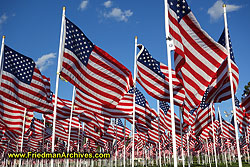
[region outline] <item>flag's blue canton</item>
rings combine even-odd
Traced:
[[[4,48],[4,59],[3,70],[8,72],[12,74],[19,80],[27,84],[30,84],[31,82],[35,66],[35,62],[30,58],[23,55],[17,52],[5,45]]]
[[[235,64],[235,58],[233,52],[232,45],[229,33],[229,30],[228,32],[229,45],[230,53],[230,58]],[[226,47],[225,36],[225,29],[224,29],[219,39],[218,44],[219,42],[222,46]]]
[[[128,92],[128,93],[133,94],[134,92],[134,88],[131,88]]]
[[[94,45],[85,35],[80,29],[69,20],[66,17],[66,31],[65,44],[65,48],[66,48],[73,52],[82,63],[86,66],[88,62],[89,58],[90,55],[93,49]]]
[[[33,118],[30,125],[30,129],[34,129],[34,122],[36,118]]]
[[[232,116],[231,123],[234,127],[234,116]]]
[[[193,109],[189,111],[191,112],[189,112],[192,116],[193,114],[197,109],[198,108],[196,108]]]
[[[168,0],[169,7],[175,12],[177,16],[178,21],[179,23],[181,19],[191,11],[190,8],[185,0]]]
[[[210,88],[207,88],[202,98],[202,100],[200,104],[201,109],[203,109],[203,110],[210,105],[208,104],[210,103],[205,103],[208,93],[208,89]]]
[[[138,106],[139,105],[143,107],[146,107],[146,100],[143,94],[136,88],[135,89],[135,102]]]
[[[159,106],[163,111],[166,116],[167,114],[167,113],[170,107],[167,103],[168,102],[161,101],[159,102]]]
[[[138,58],[138,61],[143,64],[150,69],[160,76],[164,79],[165,79],[165,75],[161,72],[160,67],[160,62],[159,62],[153,58],[152,57],[149,53],[145,47],[143,51]],[[140,49],[143,47],[140,45],[137,47]]]
[[[237,97],[235,95],[235,106],[239,108],[240,107],[240,103]]]
[[[124,127],[122,122],[120,118],[116,119],[116,123],[119,127],[120,126]]]

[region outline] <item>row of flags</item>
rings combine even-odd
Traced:
[[[136,127],[135,146],[138,150],[142,150],[149,143],[153,145],[163,142],[162,148],[172,153],[171,137],[173,133],[171,127],[170,110],[169,71],[168,66],[156,60],[142,44],[137,45],[139,51],[136,57],[136,80],[150,96],[160,101],[158,112],[151,108],[145,97],[135,85],[131,72],[119,62],[88,39],[81,29],[65,17],[62,23],[64,28],[63,45],[63,54],[59,56],[59,76],[76,87],[74,102],[57,97],[50,89],[50,79],[42,75],[32,59],[19,53],[5,44],[3,50],[1,69],[0,90],[0,125],[2,133],[1,142],[6,144],[0,145],[3,150],[8,150],[7,144],[18,144],[20,136],[24,133],[23,142],[24,148],[34,150],[43,148],[45,143],[47,151],[51,149],[53,142],[51,125],[55,119],[55,134],[57,149],[62,150],[66,149],[69,134],[70,136],[69,144],[73,147],[82,143],[84,137],[89,139],[81,148],[91,148],[96,149],[98,145],[109,150],[109,146],[115,138],[117,149],[120,142],[120,148],[126,147],[127,152],[131,151],[131,146],[130,130],[122,124],[121,117],[133,124],[133,112],[135,112]],[[239,70],[235,62],[230,41],[230,53],[226,50],[225,29],[218,42],[214,41],[200,26],[189,7],[186,1],[168,0],[168,16],[170,37],[175,46],[174,57],[175,70],[171,69],[172,76],[174,104],[181,108],[183,119],[183,124],[176,114],[175,117],[175,131],[178,148],[181,144],[181,137],[185,141],[185,136],[189,136],[191,144],[202,150],[202,140],[209,139],[211,135],[211,128],[216,129],[217,138],[215,139],[234,144],[234,125],[222,119],[222,127],[219,120],[215,120],[215,112],[214,103],[219,103],[231,98],[231,93],[235,94],[239,81]],[[250,102],[250,93],[242,99],[241,103],[237,99],[235,105],[237,109],[237,122],[240,127],[240,133],[244,136],[249,137]],[[231,92],[228,71],[228,61],[229,57],[232,70],[234,92]],[[33,112],[42,113],[44,117],[43,121],[34,118]],[[116,119],[115,124],[111,125],[111,118]],[[56,103],[56,115],[52,112]],[[12,150],[18,149],[14,146]],[[5,142],[9,140],[11,143]]]

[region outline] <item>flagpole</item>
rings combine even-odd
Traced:
[[[55,133],[56,117],[57,101],[58,94],[59,80],[59,76],[61,64],[61,59],[63,50],[63,46],[65,35],[65,30],[64,32],[65,26],[64,27],[65,21],[65,12],[66,8],[64,6],[63,9],[62,17],[61,28],[60,37],[59,52],[57,68],[56,84],[55,93],[55,98],[54,109],[53,113],[54,115],[53,120],[53,124],[52,141],[52,148],[51,150],[53,154],[54,152],[55,137]],[[55,166],[54,165],[54,161],[55,160],[51,159],[51,167]]]
[[[188,167],[190,167],[190,153],[189,140],[190,129],[188,129],[187,138],[187,146],[188,160]]]
[[[117,118],[115,118],[116,132],[116,139],[115,146],[116,144],[115,155],[115,167],[117,167]]]
[[[179,110],[180,123],[181,137],[181,147],[182,161],[183,167],[185,167],[185,160],[184,156],[183,143],[183,137],[182,132],[183,134],[182,129],[183,131],[182,126],[181,118],[182,116],[182,107],[180,107]]]
[[[126,151],[126,146],[125,148],[126,141],[125,143],[126,139],[126,119],[124,119],[124,153],[123,164],[124,162],[123,166],[125,167],[126,165],[126,159],[125,161],[126,155],[125,157]]]
[[[206,141],[208,152],[208,158],[210,167],[211,167],[210,152],[208,144],[208,139],[206,139]]]
[[[223,135],[223,129],[222,118],[219,107],[218,108],[219,118],[220,120],[221,128],[221,132]],[[226,167],[228,167],[227,160],[226,152],[224,152],[225,159]],[[222,146],[222,150],[223,150],[224,144],[222,139],[221,137]]]
[[[25,121],[27,110],[25,107],[24,112],[24,116],[23,121],[22,132],[21,145],[20,152],[24,151],[23,150],[23,142],[25,127]],[[21,167],[21,164],[22,160],[20,157],[19,163],[19,167]]]
[[[80,136],[81,132],[80,134],[81,126],[80,122],[79,121],[78,132],[77,145],[77,152],[80,152]],[[77,165],[76,166],[78,167],[79,161],[79,159],[77,159]],[[81,164],[80,163],[80,165],[81,165]]]
[[[158,142],[159,146],[159,166],[161,167],[161,153],[160,140],[160,113],[159,100],[157,100],[157,104],[158,116],[158,132],[159,144]]]
[[[169,82],[170,101],[171,118],[172,126],[172,131],[173,149],[174,163],[174,167],[177,167],[177,156],[176,152],[177,148],[176,146],[175,129],[175,121],[174,108],[173,93],[172,76],[171,58],[171,51],[173,48],[173,44],[171,38],[170,40],[169,32],[168,15],[168,4],[167,0],[164,0],[165,4],[165,24],[166,42],[167,48],[168,64]]]
[[[42,117],[44,121],[43,120],[44,125],[43,123],[43,133],[42,137],[43,135],[42,148],[43,153],[44,152],[46,152],[46,150],[44,151],[44,136],[46,128],[46,124],[45,123],[46,123],[44,114],[42,114]],[[44,161],[42,158],[41,162],[42,160],[41,167],[43,167],[43,161]]]
[[[132,146],[132,167],[134,167],[134,150],[135,152],[134,148],[135,144],[134,145],[135,141],[135,131],[134,133],[135,129],[135,95],[136,97],[135,93],[136,79],[137,66],[136,68],[137,63],[136,65],[137,57],[137,36],[135,36],[135,43],[134,58],[134,76],[133,80],[134,84],[134,90],[133,105],[133,117],[132,132],[133,137],[132,141],[133,139]]]
[[[227,17],[226,12],[226,4],[223,4],[224,14],[225,33],[226,49],[227,49],[229,54],[228,57],[228,70],[230,77],[229,75],[230,81],[231,92],[232,100],[233,112],[234,118],[234,122],[236,138],[237,151],[238,155],[238,159],[239,167],[242,167],[242,163],[240,151],[239,140],[238,130],[237,121],[236,112],[235,103],[235,99],[233,85],[232,75],[231,66],[230,50],[229,46],[228,31]]]
[[[5,36],[2,36],[2,42],[1,47],[0,60],[0,84],[1,86],[2,74],[2,61],[3,57],[4,47]]]
[[[215,136],[214,127],[213,114],[213,99],[211,103],[212,104],[211,111],[212,126],[213,140],[213,144],[215,159],[215,166],[217,167],[217,157],[215,143]]]
[[[69,131],[67,145],[67,152],[69,152],[70,144],[71,130],[72,122],[72,118],[74,107],[75,95],[76,89],[74,85],[73,89],[72,98],[71,108],[70,117],[69,127]],[[66,167],[70,166],[69,165],[69,158],[67,158],[67,163]]]

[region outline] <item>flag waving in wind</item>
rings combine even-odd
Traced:
[[[9,47],[5,45],[4,47],[3,60],[3,69],[1,72],[2,77],[1,80],[1,87],[0,91],[2,96],[9,99],[13,100],[24,107],[30,110],[42,113],[50,113],[53,109],[53,105],[49,99],[48,88],[48,81],[44,79],[40,72],[35,63],[32,59],[17,52]]]
[[[170,38],[172,38],[174,43],[176,55],[175,56],[175,60],[176,72],[181,75],[183,81],[183,85],[185,89],[185,105],[189,107],[190,110],[198,106],[202,100],[204,94],[212,79],[216,74],[217,71],[221,64],[226,58],[228,54],[227,50],[222,46],[213,40],[200,26],[185,0],[168,0],[168,13]]]
[[[217,75],[213,78],[209,87],[208,98],[205,100],[208,102],[214,99],[214,102],[221,102],[227,100],[231,98],[231,91],[230,80],[228,72],[228,59],[226,58],[219,68],[217,72]],[[235,58],[233,52],[232,45],[229,33],[229,31],[228,30],[228,35],[230,54],[230,59],[231,65],[232,77],[234,92],[233,92],[235,95],[238,86],[239,80],[239,70],[235,62]],[[223,46],[226,47],[226,41],[225,32],[225,28],[221,35],[218,42]]]
[[[69,20],[66,17],[65,28],[66,33],[64,45],[64,54],[62,60],[62,67],[60,73],[61,77],[62,77],[71,83],[83,92],[99,101],[104,105],[113,108],[118,104],[120,100],[133,84],[131,72],[127,68],[121,64],[107,53],[92,43],[84,34],[80,29]]]
[[[137,79],[138,83],[145,89],[148,94],[157,99],[163,101],[167,101],[168,103],[170,99],[169,88],[169,80],[168,67],[164,64],[160,62],[159,62],[151,56],[146,48],[142,45],[137,45],[140,50],[138,54],[137,61],[137,70],[138,68]],[[176,105],[182,106],[185,97],[184,90],[184,89],[181,83],[177,78],[174,70],[172,70],[173,85],[174,93],[174,101]]]

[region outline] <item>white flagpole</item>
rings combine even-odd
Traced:
[[[180,123],[181,137],[181,147],[182,161],[183,167],[185,167],[185,160],[184,156],[183,143],[182,127],[181,116],[182,118],[182,107],[180,107],[179,110]]]
[[[136,65],[137,59],[137,36],[135,36],[135,43],[134,58],[134,76],[133,80],[134,84],[134,91],[133,106],[133,117],[132,132],[133,137],[132,141],[133,139],[132,144],[132,167],[134,167],[134,150],[135,152],[134,148],[135,144],[134,145],[135,141],[135,131],[134,133],[135,129],[135,92],[136,80],[137,66],[136,68],[137,63]]]
[[[27,110],[25,107],[24,111],[24,115],[23,122],[22,131],[21,144],[20,152],[24,151],[23,150],[23,142],[25,127],[25,121]],[[21,167],[21,164],[22,160],[20,157],[19,163],[19,167]]]
[[[176,152],[177,148],[176,145],[175,128],[175,121],[174,108],[173,93],[172,76],[171,58],[171,51],[174,47],[173,48],[173,43],[171,39],[170,38],[169,30],[168,19],[168,4],[167,0],[164,0],[165,4],[165,25],[166,41],[167,49],[168,63],[169,83],[170,101],[171,118],[172,128],[172,132],[173,148],[174,166],[175,167],[177,167],[177,156]]]
[[[61,58],[63,53],[63,49],[65,34],[65,30],[64,32],[65,26],[64,27],[65,21],[65,12],[66,8],[64,6],[63,8],[63,12],[62,16],[61,29],[60,37],[59,52],[57,68],[56,84],[55,93],[55,101],[53,114],[54,114],[53,120],[53,124],[52,141],[52,148],[51,150],[53,154],[54,152],[55,136],[56,117],[57,101],[58,94],[59,80],[59,75],[61,67]],[[55,160],[51,159],[51,167],[55,166],[54,165],[54,161]]]
[[[42,116],[44,121],[43,124],[44,122],[43,127],[43,133],[42,137],[43,135],[42,148],[43,153],[44,152],[46,152],[46,150],[44,151],[44,136],[46,128],[46,123],[44,114],[42,114]],[[44,161],[42,158],[41,163],[41,167],[43,167],[43,163]]]
[[[79,123],[78,129],[78,133],[77,146],[77,152],[80,152],[80,136],[81,132],[80,134],[81,126],[80,128],[81,124]],[[78,167],[79,161],[79,159],[77,159],[77,165],[76,166]],[[81,165],[81,164],[80,163],[80,165]]]
[[[188,167],[190,167],[190,153],[189,140],[190,129],[189,128],[187,135],[187,146],[188,160]]]
[[[157,104],[158,116],[158,132],[159,144],[158,142],[159,146],[159,166],[161,167],[161,153],[160,140],[160,113],[159,100],[157,100]]]
[[[116,143],[115,156],[115,167],[117,167],[117,149],[118,151],[117,146],[118,148],[117,143],[117,118],[115,118],[116,132],[116,140],[115,145]]]
[[[69,131],[67,145],[67,152],[69,152],[70,146],[70,141],[71,133],[72,119],[73,112],[74,108],[75,94],[76,89],[74,85],[72,96],[72,102],[71,107],[70,118],[69,127]],[[67,159],[67,163],[66,167],[69,167],[69,158]]]
[[[230,82],[231,89],[232,103],[233,108],[234,122],[236,138],[237,151],[238,155],[238,161],[239,167],[242,167],[242,163],[240,151],[239,140],[238,129],[237,122],[236,111],[235,104],[235,100],[233,86],[232,74],[231,67],[230,50],[229,46],[228,31],[227,19],[226,10],[226,4],[223,5],[224,13],[224,19],[225,29],[225,33],[226,49],[227,49],[229,54],[228,57],[228,66]]]
[[[208,158],[210,167],[211,167],[210,154],[210,150],[208,144],[208,139],[206,139],[206,141],[208,152]]]
[[[223,135],[223,127],[222,118],[219,107],[218,108],[219,117],[220,121],[221,128],[221,132]],[[228,167],[227,160],[226,151],[224,152],[225,160],[226,167]],[[224,144],[222,139],[221,137],[222,149],[223,151]]]
[[[123,157],[124,155],[123,162],[123,166],[125,167],[126,165],[126,145],[125,147],[126,141],[125,143],[126,139],[126,118],[124,121],[124,153]]]
[[[3,57],[4,47],[5,36],[2,36],[2,42],[1,47],[0,60],[0,84],[1,86],[2,74],[2,61]]]
[[[215,143],[215,136],[214,127],[213,114],[213,99],[211,103],[212,104],[211,111],[212,126],[213,140],[214,155],[215,157],[215,166],[217,167],[217,157]]]

